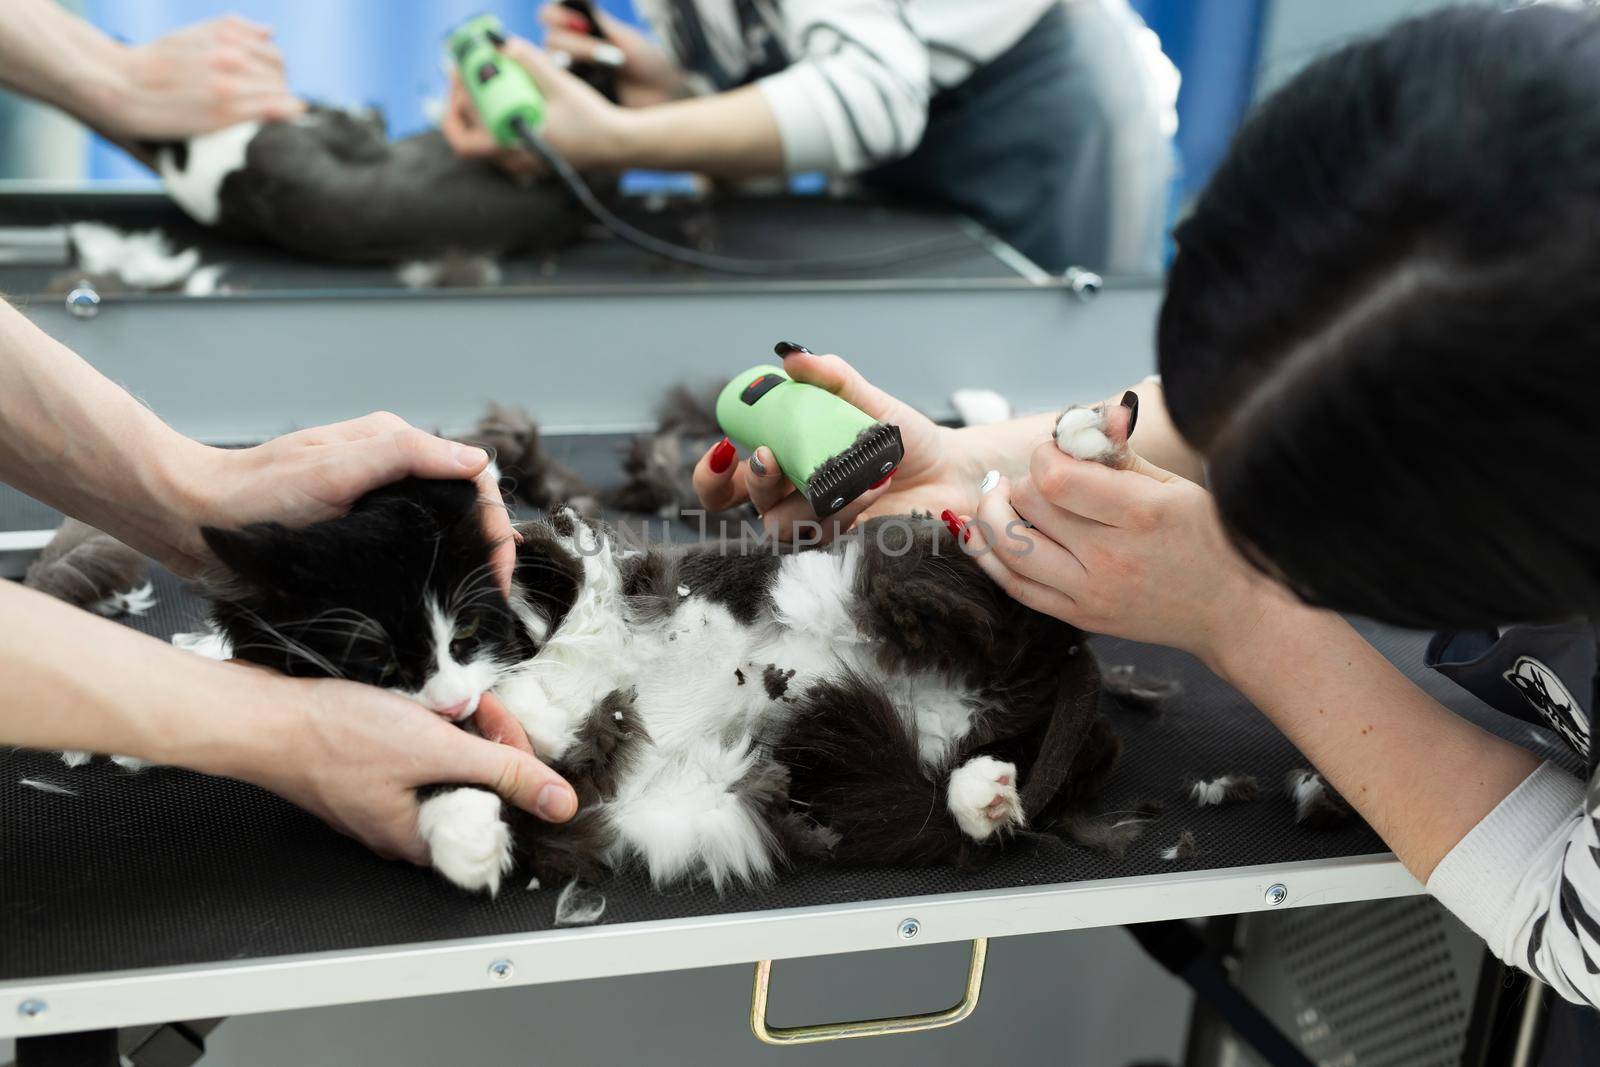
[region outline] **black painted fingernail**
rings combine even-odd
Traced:
[[[781,357],[785,357],[789,355],[798,353],[811,354],[810,350],[804,346],[793,342],[785,341],[780,341],[774,347],[775,354]]]
[[[749,461],[750,470],[758,476],[765,476],[767,473],[767,469],[764,463],[759,459],[759,453],[755,453],[750,456]]]
[[[1129,410],[1129,419],[1127,427],[1126,436],[1131,439],[1136,424],[1139,410],[1139,396],[1135,391],[1127,390],[1121,399],[1121,405]]]

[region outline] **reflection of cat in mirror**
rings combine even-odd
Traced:
[[[392,142],[375,113],[316,107],[292,122],[266,124],[249,122],[155,149],[156,166],[172,199],[195,220],[239,237],[261,240],[318,258],[338,261],[385,263],[457,252],[490,254],[554,249],[574,239],[584,217],[563,187],[551,179],[520,183],[486,161],[458,157],[436,129]]]
[[[438,871],[463,889],[493,891],[518,863],[541,879],[593,876],[638,864],[660,885],[688,877],[723,884],[760,882],[789,862],[811,859],[858,865],[976,864],[1034,833],[1053,833],[1113,849],[1129,834],[1083,816],[1083,805],[1114,760],[1119,745],[1099,710],[1100,674],[1082,633],[1007,598],[937,520],[905,516],[878,518],[829,548],[779,554],[769,544],[632,547],[563,506],[524,526],[510,600],[494,582],[471,484],[406,480],[370,494],[343,517],[298,530],[272,524],[205,532],[208,543],[234,576],[214,593],[213,617],[237,656],[297,675],[344,677],[390,688],[455,721],[465,720],[491,688],[527,730],[538,752],[576,786],[581,812],[565,825],[544,824],[479,788],[445,786],[423,789],[420,827]]]

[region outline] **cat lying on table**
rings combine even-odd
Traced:
[[[566,825],[542,823],[480,788],[445,785],[422,789],[420,827],[437,870],[458,887],[493,892],[518,865],[536,876],[589,879],[638,863],[658,885],[685,878],[757,884],[786,864],[810,860],[859,865],[975,864],[1034,832],[1054,832],[1104,848],[1127,832],[1086,817],[1085,804],[1116,758],[1119,743],[1098,710],[1101,675],[1082,632],[1013,602],[988,579],[939,520],[910,516],[875,518],[828,547],[796,552],[719,543],[635,546],[564,506],[522,526],[511,598],[496,586],[471,484],[408,479],[368,494],[344,517],[295,530],[271,523],[204,534],[233,577],[213,591],[213,620],[236,656],[292,674],[342,677],[390,688],[459,723],[473,714],[483,693],[492,690],[525,727],[540,756],[574,783],[581,809]],[[1058,426],[1058,444],[1101,459],[1117,452],[1098,413],[1072,409]]]

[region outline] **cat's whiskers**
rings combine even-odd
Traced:
[[[333,677],[344,678],[345,674],[324,657],[284,634],[265,620],[260,614],[242,605],[237,605],[237,609],[252,620],[265,634],[277,639],[282,650],[299,655],[314,665],[321,668]],[[269,644],[260,647],[274,647]]]

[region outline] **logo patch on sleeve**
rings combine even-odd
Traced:
[[[1517,659],[1512,669],[1502,675],[1540,714],[1554,730],[1577,752],[1587,757],[1590,747],[1590,727],[1586,714],[1557,675],[1539,660],[1529,656],[1522,656]]]

